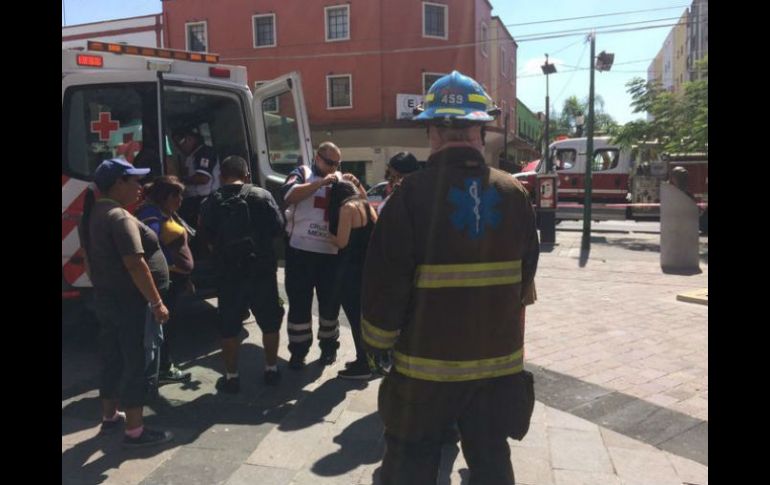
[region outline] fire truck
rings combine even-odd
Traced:
[[[94,170],[104,159],[122,157],[137,166],[151,168],[150,176],[178,173],[181,157],[171,140],[171,134],[181,127],[193,127],[216,152],[220,161],[231,155],[238,155],[250,162],[253,182],[275,193],[295,164],[278,162],[290,160],[310,160],[312,151],[310,133],[299,73],[292,72],[263,84],[253,93],[249,90],[246,67],[220,64],[218,55],[214,54],[89,41],[86,50],[62,50],[62,299],[79,298],[91,283],[85,271],[83,254],[77,228],[82,212],[86,188],[91,184]],[[271,155],[271,147],[281,147],[280,161]]]
[[[582,219],[585,196],[585,175],[586,163],[592,163],[591,216],[593,220],[660,220],[660,183],[668,179],[671,172],[675,167],[683,167],[688,171],[687,190],[701,209],[701,227],[707,226],[708,209],[708,154],[665,154],[654,144],[625,147],[612,144],[610,137],[595,137],[592,157],[586,157],[586,138],[570,138],[557,141],[550,145],[549,152],[556,175],[557,193],[556,220]],[[546,162],[542,160],[528,170],[513,175],[534,195],[537,186],[539,174],[541,179],[546,173]]]

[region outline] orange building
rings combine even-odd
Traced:
[[[314,144],[330,139],[343,149],[344,170],[356,173],[371,185],[383,179],[386,161],[399,150],[410,150],[422,161],[428,158],[426,131],[406,120],[410,111],[435,79],[456,69],[479,80],[509,116],[509,143],[516,132],[515,89],[516,44],[499,21],[491,16],[492,6],[487,0],[291,0],[163,0],[163,25],[166,42],[170,48],[207,51],[220,54],[222,62],[247,66],[251,87],[289,71],[300,71]],[[503,150],[503,119],[489,128],[486,156],[489,163],[496,166],[499,155]]]

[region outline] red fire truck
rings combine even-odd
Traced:
[[[611,144],[611,137],[595,137],[594,142],[594,152],[591,157],[586,157],[586,138],[573,138],[556,141],[550,145],[549,152],[557,178],[558,202],[556,212],[556,220],[582,219],[585,196],[585,172],[587,160],[592,164],[592,220],[657,220],[660,213],[660,183],[668,178],[671,171],[679,165],[688,171],[688,184],[687,189],[701,209],[703,216],[701,222],[707,226],[708,188],[708,154],[665,154],[653,145],[642,145],[626,148]],[[512,175],[533,193],[536,186],[538,173],[542,176],[546,173],[545,161],[541,160],[533,169]]]

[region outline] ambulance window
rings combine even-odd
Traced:
[[[62,172],[88,180],[101,161],[110,158],[122,158],[138,166],[149,166],[156,175],[160,171],[157,138],[157,92],[154,83],[134,83],[128,84],[93,85],[71,88],[66,92],[62,112]]]
[[[553,166],[557,171],[562,170],[570,169],[575,166],[575,161],[577,153],[575,149],[558,149],[555,154],[553,162]]]
[[[181,128],[190,128],[201,137],[204,144],[212,147],[217,154],[219,162],[232,155],[236,155],[250,161],[247,139],[247,127],[245,119],[243,102],[237,94],[223,89],[201,88],[174,84],[170,82],[164,85],[163,103],[164,107],[166,142],[166,174],[186,176],[190,174],[181,173],[185,156],[169,138],[173,133]]]
[[[594,151],[594,157],[592,167],[592,171],[604,171],[612,169],[618,165],[619,155],[619,150],[615,149],[600,149]]]
[[[266,134],[267,145],[271,167],[278,173],[288,174],[295,168],[302,163],[299,133],[293,96],[290,90],[263,101],[262,112]],[[276,98],[279,111],[272,113],[266,111],[269,107],[274,105]]]

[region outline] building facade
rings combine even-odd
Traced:
[[[517,99],[517,137],[522,143],[518,144],[515,151],[515,157],[514,162],[520,165],[539,158],[540,154],[539,148],[541,141],[544,123],[540,120],[545,116],[542,112],[542,117],[530,110],[521,100]]]
[[[696,63],[708,55],[708,0],[693,0],[691,6],[685,10],[676,25],[672,28],[658,53],[648,68],[648,81],[657,81],[667,90],[677,93],[682,91],[684,83],[698,79],[701,74],[697,70]]]
[[[107,42],[112,42],[151,47],[164,47],[162,14],[157,14],[108,21],[66,26],[62,26],[62,48],[85,48],[88,40],[99,40]]]
[[[690,8],[690,20],[687,31],[688,43],[688,50],[687,67],[689,74],[689,80],[698,80],[702,75],[698,70],[695,63],[708,55],[708,0],[694,0]]]
[[[409,113],[435,79],[454,70],[470,75],[484,85],[501,108],[509,114],[509,130],[515,135],[515,71],[516,45],[501,23],[493,21],[489,0],[305,0],[301,1],[255,0],[166,0],[162,2],[165,38],[170,48],[207,51],[220,54],[221,62],[247,66],[251,87],[290,71],[300,71],[314,144],[330,139],[343,149],[344,168],[359,175],[370,185],[383,179],[386,161],[399,151],[409,150],[420,160],[428,159],[426,131],[408,120]],[[503,117],[488,130],[486,156],[489,163],[496,166],[498,157],[503,148]]]

